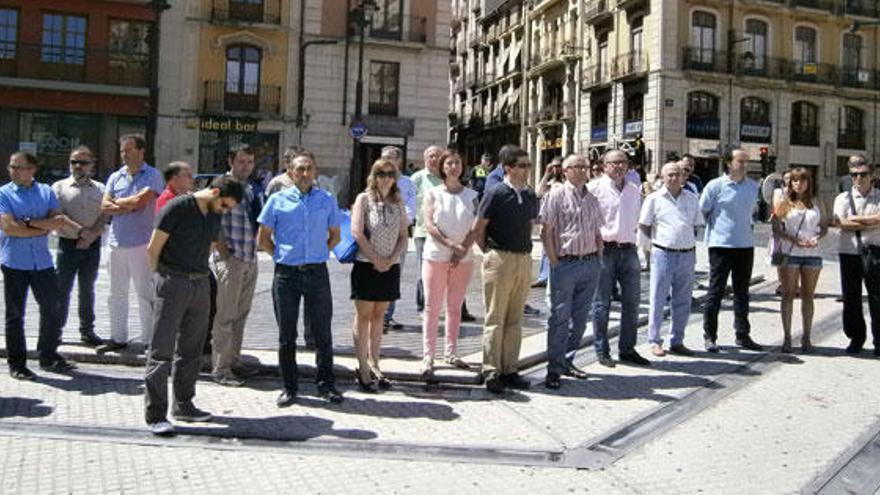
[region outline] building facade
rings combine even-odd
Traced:
[[[162,51],[180,62],[163,64],[160,104],[160,140],[167,144],[163,160],[185,159],[197,164],[200,172],[225,172],[228,147],[243,142],[256,147],[258,167],[277,173],[285,146],[303,147],[316,153],[321,184],[335,193],[344,205],[353,191],[362,189],[369,166],[385,144],[404,147],[408,162],[420,163],[423,149],[432,144],[445,145],[448,83],[446,46],[449,12],[443,1],[365,0],[191,0],[179,3],[163,17]],[[357,85],[359,66],[362,70],[361,85]],[[361,26],[364,33],[362,55],[360,41]],[[361,99],[355,94],[360,87]]]
[[[71,149],[84,144],[96,151],[98,156],[97,177],[104,178],[119,165],[117,140],[120,135],[132,132],[145,132],[149,109],[151,53],[148,36],[155,18],[146,1],[78,0],[0,0],[0,159],[6,163],[10,154],[18,149],[35,152],[42,165],[38,178],[50,182],[68,175],[68,157]],[[0,179],[8,180],[7,170],[3,167]]]
[[[519,144],[528,147],[534,160],[542,165],[553,155],[577,152],[596,158],[609,149],[624,149],[649,170],[657,171],[665,160],[689,152],[697,157],[697,172],[706,180],[723,173],[722,154],[735,147],[745,148],[752,158],[751,171],[756,177],[772,171],[760,162],[762,150],[774,158],[778,170],[801,164],[813,170],[821,191],[832,192],[849,156],[860,153],[875,161],[880,160],[880,131],[877,120],[880,97],[880,7],[875,0],[550,0],[501,2],[460,0],[457,6],[469,18],[452,31],[453,61],[450,118],[451,135],[467,151],[495,150],[514,134],[499,139],[469,130],[500,118],[499,106],[477,104],[481,86],[470,90],[467,77],[480,78],[480,57],[492,44],[471,42],[470,24],[492,27],[494,11],[521,8],[525,22],[523,93],[520,120],[510,126],[521,126]],[[466,136],[481,134],[488,144],[473,146]]]

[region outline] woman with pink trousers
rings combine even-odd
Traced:
[[[470,368],[457,354],[457,341],[460,329],[461,317],[460,307],[465,297],[473,269],[471,247],[474,241],[468,235],[476,215],[478,204],[478,195],[474,190],[464,187],[460,179],[463,172],[461,156],[456,151],[447,151],[441,156],[439,174],[444,182],[426,192],[424,205],[425,225],[428,233],[423,252],[423,278],[425,286],[425,306],[423,314],[423,340],[424,356],[421,374],[424,379],[431,379],[434,371],[434,357],[438,332],[439,316],[445,298],[446,306],[445,331],[445,360],[447,364],[464,369]]]

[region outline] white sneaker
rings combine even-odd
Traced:
[[[148,428],[153,435],[162,436],[166,436],[170,435],[174,433],[174,426],[169,422],[165,420],[157,422],[148,424]]]

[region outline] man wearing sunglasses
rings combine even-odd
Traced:
[[[880,355],[880,267],[875,263],[864,263],[864,261],[880,258],[880,192],[871,185],[874,169],[872,165],[863,160],[850,160],[849,170],[853,185],[849,191],[842,192],[836,197],[833,208],[835,226],[840,229],[839,244],[840,273],[843,301],[843,331],[850,341],[846,351],[851,354],[860,354],[867,337],[867,332],[862,303],[862,284],[867,288],[875,357]]]
[[[59,240],[56,262],[56,270],[61,294],[60,307],[60,324],[62,329],[67,324],[70,299],[75,278],[78,283],[78,306],[80,330],[80,340],[87,345],[96,346],[103,344],[103,340],[95,333],[95,299],[94,288],[100,264],[101,244],[100,238],[110,217],[100,211],[105,186],[100,182],[93,180],[95,164],[94,154],[88,147],[80,146],[71,152],[69,162],[70,176],[54,183],[52,188],[59,202],[61,212],[84,228],[78,231],[68,228],[62,229],[58,232]]]

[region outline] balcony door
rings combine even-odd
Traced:
[[[240,44],[227,47],[226,64],[226,72],[224,102],[225,110],[232,111],[259,112],[261,60],[261,49],[251,45]]]

